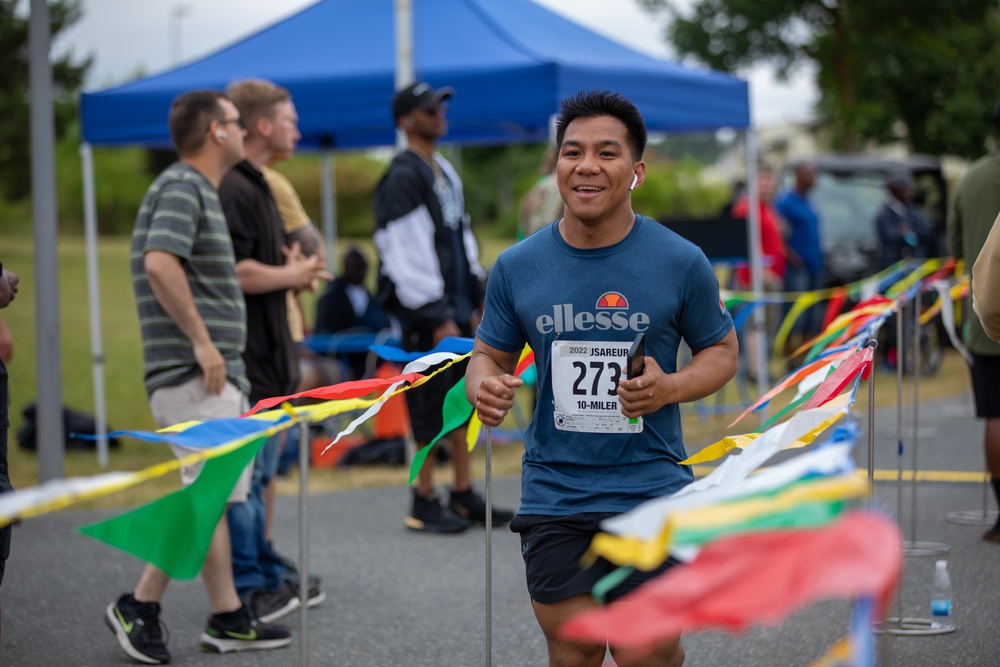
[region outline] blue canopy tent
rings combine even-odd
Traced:
[[[748,85],[744,80],[717,72],[693,70],[643,54],[600,36],[528,0],[412,0],[411,60],[414,78],[436,86],[451,85],[457,92],[449,104],[449,142],[461,145],[541,142],[548,139],[551,119],[561,99],[584,88],[604,88],[619,91],[636,103],[651,131],[695,131],[729,127],[747,131],[748,156],[752,153]],[[81,102],[82,149],[89,262],[96,267],[96,213],[90,146],[140,145],[150,147],[170,147],[166,121],[171,100],[182,92],[198,88],[222,89],[233,80],[251,77],[269,79],[290,89],[300,118],[301,146],[323,151],[323,225],[332,256],[334,229],[331,150],[394,145],[396,137],[389,106],[396,85],[397,59],[396,13],[400,0],[322,0],[298,13],[195,62],[121,86],[83,94]],[[99,433],[103,433],[103,375],[96,287],[91,290],[96,396]],[[755,225],[750,225],[751,249],[759,248]],[[748,171],[752,176],[755,160],[748,157]],[[753,199],[755,179],[748,177]]]
[[[724,127],[743,129],[750,126],[747,82],[724,74],[692,70],[633,51],[526,0],[414,0],[413,5],[413,62],[416,78],[436,86],[450,85],[457,91],[449,106],[449,142],[464,144],[541,142],[548,138],[549,120],[561,99],[586,87],[618,90],[636,103],[651,131],[709,130]],[[92,145],[170,146],[165,120],[172,98],[194,88],[222,88],[235,79],[250,77],[265,78],[288,87],[295,101],[305,148],[360,148],[394,144],[395,134],[389,107],[396,69],[393,0],[323,0],[297,14],[198,61],[129,84],[82,95],[81,114],[84,141]]]

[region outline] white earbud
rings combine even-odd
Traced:
[[[634,177],[633,180],[630,185],[629,190],[634,190],[637,184],[638,180],[638,175],[634,173]]]
[[[228,135],[225,131],[221,130],[217,130],[216,132],[216,136],[221,139],[227,139]]]

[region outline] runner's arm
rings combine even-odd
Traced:
[[[675,373],[665,373],[652,357],[646,356],[646,370],[640,377],[620,381],[618,391],[622,412],[626,417],[633,418],[652,413],[666,405],[694,401],[710,395],[722,387],[735,375],[737,368],[738,344],[735,329],[731,329],[721,340],[714,344],[694,352],[691,361]]]
[[[519,356],[519,352],[505,352],[492,347],[477,338],[474,343],[474,347],[466,374],[466,398],[476,409],[482,422],[488,426],[498,426],[512,407],[516,388],[523,385],[523,381],[512,376]]]

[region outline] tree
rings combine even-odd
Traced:
[[[3,93],[0,97],[0,181],[5,195],[12,200],[26,197],[30,191],[30,115],[28,81],[29,56],[28,35],[28,17],[17,13],[18,0],[0,0],[0,89]],[[52,60],[53,97],[56,137],[61,138],[76,116],[76,96],[91,62],[91,58],[76,62],[71,53]],[[50,5],[50,27],[52,38],[78,21],[82,15],[79,0],[54,0]]]
[[[793,69],[810,60],[816,65],[820,99],[817,110],[820,118],[831,126],[840,149],[856,150],[860,138],[879,141],[904,140],[916,151],[976,156],[982,153],[984,140],[990,131],[989,118],[995,99],[996,62],[1000,62],[1000,20],[994,0],[696,0],[690,12],[682,15],[678,0],[638,0],[651,14],[666,14],[670,22],[664,34],[680,55],[693,58],[715,69],[732,72],[763,61],[775,66],[779,77],[786,77]]]

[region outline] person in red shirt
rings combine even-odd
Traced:
[[[757,184],[759,203],[759,216],[764,284],[764,291],[782,291],[787,255],[783,236],[779,224],[779,217],[773,205],[775,190],[774,174],[770,168],[762,165],[757,168]],[[757,338],[758,332],[751,322],[740,348],[745,351],[746,375],[752,382],[757,378]],[[734,287],[739,290],[750,290],[752,285],[749,267],[739,267],[734,273]],[[732,217],[738,219],[747,219],[749,210],[748,198],[745,193],[732,206]],[[771,308],[768,308],[768,321],[772,320]],[[771,330],[769,324],[764,331]]]
[[[769,167],[759,166],[757,176],[759,207],[759,215],[764,271],[764,280],[765,290],[780,292],[786,264],[786,250],[779,223],[779,217],[773,205],[775,190],[774,175]],[[745,193],[733,204],[732,217],[738,219],[747,219],[749,210],[749,202]],[[751,284],[749,267],[742,267],[736,270],[734,277],[736,289],[750,289]]]

